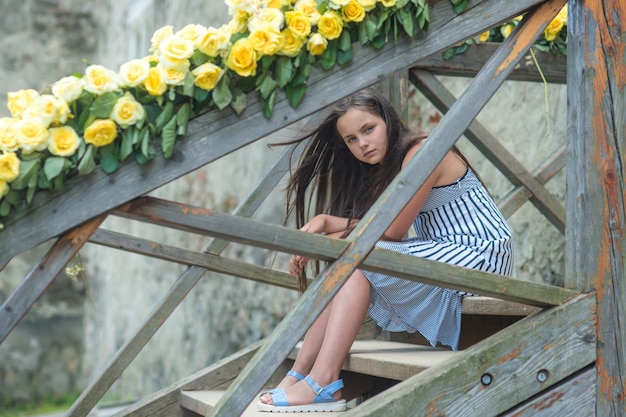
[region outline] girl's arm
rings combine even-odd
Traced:
[[[452,152],[448,152],[444,158],[431,174],[405,207],[399,214],[389,227],[384,234],[384,239],[389,240],[398,241],[404,238],[413,222],[418,215],[423,205],[431,190],[434,186],[447,185],[453,183],[464,175],[467,169],[466,165],[459,156]],[[409,150],[402,163],[402,170],[418,150],[421,144],[417,144]]]

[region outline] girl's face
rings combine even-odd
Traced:
[[[378,116],[369,112],[355,108],[351,108],[342,116],[337,119],[337,131],[350,151],[359,161],[373,165],[380,163],[384,158],[387,152],[388,139],[387,136],[387,127],[385,121]]]

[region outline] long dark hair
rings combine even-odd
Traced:
[[[405,155],[412,146],[427,137],[411,131],[402,121],[394,108],[384,95],[373,89],[364,89],[337,102],[319,125],[311,132],[289,143],[295,143],[310,139],[290,177],[287,187],[287,217],[295,214],[296,227],[300,228],[306,223],[312,208],[312,214],[324,213],[351,219],[360,219],[374,203],[400,170]],[[337,120],[353,108],[366,111],[383,119],[386,124],[388,141],[386,154],[380,164],[372,165],[360,161],[354,157],[337,131]]]

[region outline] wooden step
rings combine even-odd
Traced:
[[[351,372],[400,381],[410,377],[455,356],[459,352],[454,352],[448,349],[438,348],[397,342],[378,340],[357,340],[353,344],[350,352],[343,366],[343,370]],[[211,390],[199,391],[182,391],[181,396],[181,407],[196,414],[205,415],[215,405],[224,391]],[[249,417],[256,416],[267,417],[269,413],[264,413],[256,411],[256,397],[247,408],[242,416]],[[294,359],[301,346],[299,343],[289,356],[290,359]],[[328,416],[330,413],[307,413],[307,417]],[[342,413],[333,413],[333,417]]]
[[[527,316],[535,313],[541,310],[541,308],[535,306],[531,306],[515,302],[502,300],[490,297],[479,296],[463,297],[462,306],[463,315],[484,315],[507,316]]]

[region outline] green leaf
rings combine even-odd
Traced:
[[[452,48],[445,50],[442,54],[442,58],[445,60],[450,59],[453,55],[454,57],[455,52],[454,48]]]
[[[45,160],[44,165],[43,171],[46,178],[50,181],[59,175],[63,170],[65,166],[65,162],[66,162],[65,158],[59,157],[50,157]]]
[[[186,72],[182,88],[182,95],[189,97],[193,97],[194,95],[195,83],[195,78],[190,71]]]
[[[11,189],[4,197],[4,201],[8,202],[12,205],[16,207],[19,205],[22,200],[22,194],[19,190]]]
[[[221,110],[230,104],[232,100],[232,94],[229,87],[228,83],[229,77],[223,76],[218,82],[212,93],[213,99],[217,107]]]
[[[5,217],[9,215],[11,210],[11,205],[5,200],[3,200],[0,204],[0,217]],[[1,226],[1,222],[0,225]],[[1,231],[1,227],[0,228]]]
[[[274,92],[276,88],[277,84],[277,83],[271,76],[267,75],[259,87],[258,90],[264,100],[267,100]]]
[[[414,22],[412,17],[409,12],[405,9],[401,9],[403,10],[399,10],[397,15],[406,33],[409,37],[412,37],[414,32]]]
[[[162,133],[161,147],[165,158],[169,158],[172,156],[176,139],[176,119],[174,116],[164,127]]]
[[[337,63],[340,65],[344,65],[349,62],[352,59],[353,53],[352,47],[346,51],[341,50],[341,49],[337,51]]]
[[[133,145],[138,142],[139,134],[139,130],[131,126],[129,128],[122,130],[122,139],[120,147],[120,160],[123,161],[133,152]]]
[[[320,57],[320,64],[323,69],[327,70],[331,69],[334,65],[336,61],[337,42],[332,41],[328,43],[328,45],[326,49]]]
[[[366,45],[369,41],[368,33],[365,24],[360,24],[358,27],[358,39],[360,44],[362,45]]]
[[[377,28],[378,24],[377,20],[375,16],[368,13],[362,23],[365,27],[368,39],[371,40],[376,36],[377,36]]]
[[[94,158],[94,153],[95,153],[93,145],[88,145],[84,154],[79,163],[78,168],[78,175],[86,175],[90,173],[94,170],[96,166]]]
[[[151,144],[151,136],[149,130],[141,131],[140,148],[140,152],[143,158],[137,157],[138,163],[142,158],[144,162],[139,163],[144,163],[154,158],[155,152]]]
[[[304,96],[307,88],[305,83],[293,86],[291,85],[286,86],[285,89],[289,102],[289,103],[292,108],[296,108]]]
[[[346,52],[351,49],[352,49],[352,42],[351,37],[349,32],[344,30],[342,33],[340,38],[338,47],[339,51]]]
[[[119,96],[118,94],[111,92],[107,92],[97,97],[93,102],[90,107],[91,114],[98,118],[108,118]]]
[[[234,95],[234,97],[231,103],[231,106],[235,112],[239,115],[244,111],[247,106],[247,95],[243,93],[243,92],[239,90],[235,90]]]
[[[210,58],[206,55],[198,50],[196,50],[190,59],[195,68],[196,67],[201,65],[209,61]]]
[[[263,100],[264,116],[269,119],[271,117],[273,110],[274,103],[275,99],[276,91],[274,90],[268,98]]]
[[[467,6],[467,0],[452,0],[455,4],[453,8],[453,10],[456,12],[454,13],[460,14],[465,11],[465,10]]]
[[[275,72],[274,74],[279,87],[284,88],[285,85],[290,81],[294,74],[294,66],[292,61],[289,57],[281,56],[276,62]]]
[[[158,135],[166,124],[171,120],[174,115],[174,105],[172,101],[167,101],[165,106],[162,111],[157,118],[155,122],[156,132],[154,132]]]
[[[26,194],[25,201],[26,199],[26,204],[28,207],[31,203],[35,193],[37,189],[38,178],[40,166],[40,164],[36,164],[36,172],[32,174],[29,178],[28,183],[28,188]]]
[[[38,174],[40,163],[40,159],[35,159],[25,160],[23,159],[20,164],[18,177],[11,182],[11,188],[17,190],[21,190],[27,187],[31,177],[35,176]]]
[[[119,166],[119,152],[115,142],[106,146],[99,148],[100,164],[103,171],[108,174],[115,172]]]
[[[186,134],[186,130],[187,126],[191,113],[191,107],[189,103],[186,103],[181,106],[176,115],[177,134],[182,136]]]

